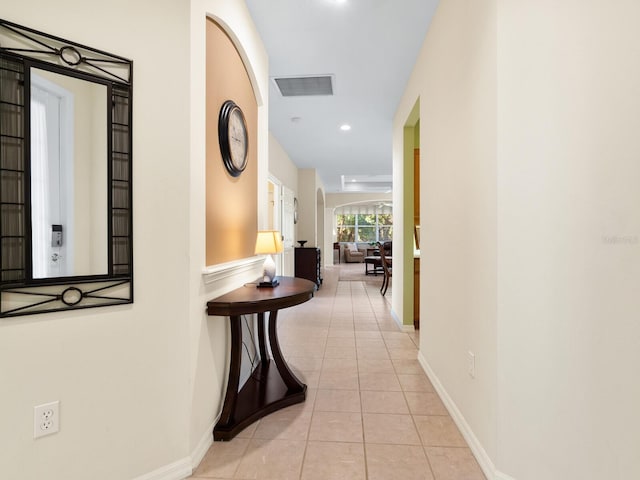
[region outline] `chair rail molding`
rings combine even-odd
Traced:
[[[202,273],[204,283],[209,285],[219,281],[227,279],[234,276],[246,273],[255,269],[261,270],[260,269],[264,261],[264,256],[256,256],[247,258],[210,266],[204,267]]]

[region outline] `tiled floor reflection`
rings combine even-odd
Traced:
[[[324,269],[325,282],[314,298],[305,304],[279,312],[279,337],[282,349],[290,365],[309,388],[306,402],[276,412],[251,425],[230,442],[215,442],[190,479],[331,480],[485,480],[484,476],[461,435],[416,359],[419,335],[400,331],[390,314],[390,289],[384,298],[379,293],[381,278],[370,278],[365,281],[339,281],[339,267]],[[345,268],[364,268],[360,263]]]

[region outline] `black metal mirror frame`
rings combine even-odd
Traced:
[[[0,317],[5,317],[133,303],[132,187],[132,61],[0,19]],[[107,89],[108,233],[108,272],[103,275],[76,276],[34,279],[32,263],[30,167],[30,67],[37,68],[105,85]]]

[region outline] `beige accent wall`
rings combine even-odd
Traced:
[[[258,174],[257,157],[257,104],[252,85],[241,57],[230,38],[220,26],[211,19],[207,19],[207,52],[206,63],[207,67],[206,158],[206,265],[214,265],[253,256],[258,223],[257,216],[257,178]],[[240,176],[232,177],[227,171],[223,163],[218,140],[218,117],[222,104],[227,100],[232,100],[242,109],[247,125],[249,139],[248,160],[247,166]]]

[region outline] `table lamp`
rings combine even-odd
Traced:
[[[281,253],[283,250],[283,246],[280,231],[270,230],[268,231],[258,231],[257,234],[255,249],[255,254],[266,254],[266,256],[263,268],[263,281],[258,284],[258,288],[271,287],[276,287],[279,283],[275,277],[276,273],[276,267],[271,254]]]

